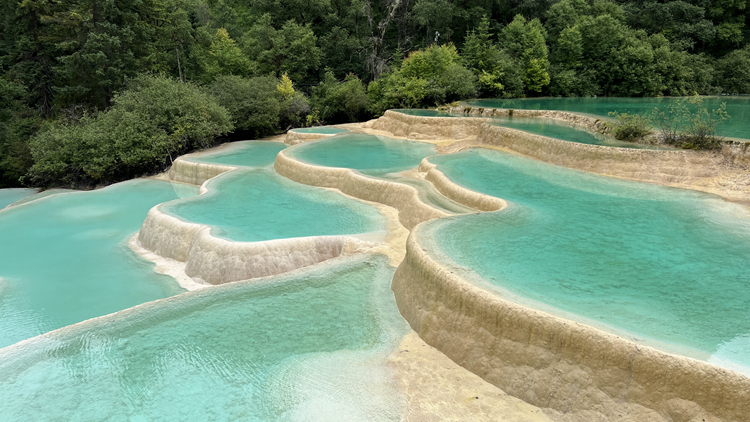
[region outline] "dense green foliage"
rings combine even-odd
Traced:
[[[27,176],[33,183],[44,185],[60,183],[71,186],[87,186],[105,182],[124,180],[136,176],[164,170],[179,155],[196,148],[205,148],[213,145],[215,138],[233,129],[229,113],[213,98],[191,83],[180,83],[170,78],[143,76],[130,81],[130,87],[124,93],[113,98],[111,108],[94,116],[85,116],[74,122],[58,121],[41,130],[30,142],[30,149],[35,161]]]
[[[730,117],[726,110],[726,103],[722,103],[718,109],[710,110],[705,107],[702,98],[698,96],[684,98],[671,104],[663,109],[655,108],[650,115],[633,114],[613,112],[608,114],[616,119],[612,131],[616,139],[637,142],[646,142],[667,144],[685,149],[706,150],[716,150],[721,148],[722,137],[716,134],[716,127]],[[657,137],[648,137],[652,134],[654,128],[657,129]]]
[[[648,118],[659,130],[659,137],[661,142],[671,145],[687,149],[710,150],[721,148],[721,137],[716,134],[716,126],[730,117],[726,110],[726,103],[722,103],[718,109],[709,110],[704,106],[703,101],[700,97],[691,97],[671,105],[664,110],[655,109]]]
[[[145,72],[192,84],[190,90],[213,98],[228,111],[241,136],[260,136],[298,125],[341,122],[372,117],[391,107],[431,106],[473,96],[510,97],[533,96],[639,96],[750,93],[750,7],[745,0],[509,0],[460,2],[453,0],[261,0],[250,2],[235,0],[56,0],[7,0],[0,3],[0,187],[15,185],[34,166],[24,182],[45,184],[106,182],[160,168],[164,157],[154,152],[151,165],[125,165],[121,158],[107,157],[118,169],[100,162],[84,171],[81,163],[63,162],[60,168],[80,168],[74,176],[51,170],[51,160],[74,160],[52,144],[70,142],[74,132],[81,143],[92,128],[114,118],[127,95],[128,81]],[[272,89],[285,74],[290,79],[292,94]],[[45,143],[51,144],[48,149],[29,146]],[[146,138],[121,142],[144,143]]]

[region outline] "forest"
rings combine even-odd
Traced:
[[[662,96],[750,94],[750,4],[742,0],[237,0],[2,0],[0,7],[0,187],[28,186],[89,188],[165,170],[178,155],[227,140],[246,139],[274,134],[292,127],[364,120],[396,107],[429,107],[475,97],[590,96]]]

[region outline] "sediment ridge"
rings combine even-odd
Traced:
[[[501,109],[493,108],[485,108],[457,105],[448,107],[446,111],[453,114],[471,116],[479,116],[487,118],[496,117],[511,117],[538,118],[546,118],[564,121],[596,131],[600,133],[609,133],[613,126],[605,120],[598,118],[570,112],[550,110]]]
[[[365,123],[362,127],[389,132],[397,136],[415,140],[426,139],[440,140],[445,139],[458,140],[478,136],[480,125],[489,121],[489,119],[483,118],[426,117],[409,115],[388,109],[384,115],[376,120]]]
[[[423,221],[449,216],[450,214],[432,207],[421,201],[417,189],[411,186],[387,180],[367,176],[348,168],[325,167],[306,163],[289,156],[290,149],[281,151],[277,156],[273,167],[279,174],[299,183],[320,187],[335,188],[348,195],[368,201],[380,203],[397,209],[399,213],[399,221],[409,230]]]
[[[430,162],[428,158],[424,158],[421,162],[419,168],[420,172],[425,173],[425,179],[431,182],[441,194],[457,203],[476,210],[485,212],[502,210],[507,207],[507,202],[499,198],[484,194],[465,188],[450,180],[446,175],[436,168],[437,166]]]
[[[213,235],[209,226],[185,221],[161,211],[158,204],[150,210],[131,248],[148,260],[169,268],[168,272],[185,286],[184,278],[180,272],[198,284],[214,285],[280,274],[322,262],[337,257],[371,249],[376,246],[371,242],[366,242],[351,236],[318,236],[272,240],[256,242],[238,242],[220,238]],[[165,176],[171,180],[201,185],[201,194],[209,190],[207,182],[212,178],[235,169],[234,167],[177,159]],[[166,266],[158,258],[173,261],[176,265]],[[153,253],[156,257],[148,255],[145,251]]]
[[[624,420],[683,421],[706,420],[745,421],[750,413],[750,378],[705,362],[671,354],[638,344],[601,330],[507,301],[496,293],[482,288],[458,274],[456,270],[440,263],[430,254],[420,236],[427,236],[424,224],[413,229],[408,239],[406,257],[395,273],[392,286],[400,312],[422,339],[445,354],[457,363],[510,394],[536,406],[552,409],[587,420]]]

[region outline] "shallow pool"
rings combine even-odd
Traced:
[[[22,347],[14,346],[0,351],[0,413],[9,420],[37,420],[250,421],[287,420],[324,421],[400,421],[406,405],[387,365],[387,357],[409,329],[399,314],[389,287],[393,272],[384,257],[359,257],[265,281],[235,283],[192,292],[91,321],[36,339]]]
[[[152,264],[137,257],[126,245],[127,240],[139,229],[149,209],[158,203],[197,194],[197,187],[160,181],[139,179],[121,183],[96,191],[58,194],[0,211],[0,324],[0,347],[68,325],[178,293],[182,291],[172,278],[154,273]]]
[[[301,133],[326,134],[336,134],[349,132],[350,130],[333,127],[323,126],[318,127],[300,128],[291,129],[291,131]]]
[[[572,124],[557,119],[513,117],[497,116],[499,117],[487,117],[495,125],[516,129],[535,134],[572,142],[624,148],[645,149],[664,149],[662,147],[619,141],[610,136],[607,136],[578,127]],[[398,109],[397,112],[410,115],[428,117],[476,117],[468,115],[447,113],[436,110],[412,109]]]
[[[186,221],[214,226],[213,234],[229,239],[239,241],[261,241],[284,238],[312,236],[354,234],[385,230],[385,219],[375,207],[325,189],[298,184],[267,169],[237,170],[224,174],[209,182],[209,192],[200,196],[162,205],[161,209]]]
[[[224,145],[216,151],[211,151],[197,154],[187,158],[188,160],[198,162],[236,166],[257,167],[265,167],[272,166],[278,152],[286,148],[285,144],[279,142],[259,141],[242,141]]]
[[[666,109],[670,104],[684,99],[678,97],[646,98],[597,97],[595,98],[538,98],[516,99],[485,99],[465,101],[466,104],[475,107],[517,109],[550,110],[557,110],[584,113],[607,118],[609,112],[616,111],[620,112],[648,114],[655,108]],[[704,105],[708,110],[717,109],[723,101],[727,103],[727,111],[731,118],[717,127],[717,133],[723,136],[750,139],[750,96],[728,97],[703,97]]]
[[[342,167],[355,169],[365,174],[379,176],[389,173],[398,172],[417,167],[423,158],[435,154],[436,150],[433,144],[362,134],[346,134],[327,139],[305,143],[289,150],[290,156],[309,163],[329,167]]]
[[[7,189],[0,189],[0,209],[2,209],[9,205],[35,194],[38,190],[37,189],[17,188],[9,188]]]
[[[510,208],[499,212],[457,217],[431,223],[423,238],[433,238],[445,257],[461,266],[472,268],[487,281],[537,305],[542,304],[627,333],[631,336],[721,364],[750,367],[750,272],[750,212],[746,207],[725,201],[713,195],[609,178],[559,167],[497,151],[471,150],[452,155],[431,158],[446,175],[465,187],[508,200]]]
[[[625,148],[642,149],[664,149],[667,147],[662,147],[651,145],[640,144],[631,142],[619,141],[611,137],[583,129],[556,119],[540,118],[504,117],[493,118],[493,124],[500,126],[516,129],[535,134],[577,143]]]

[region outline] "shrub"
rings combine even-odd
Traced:
[[[208,92],[216,98],[221,106],[228,110],[236,130],[249,132],[254,136],[262,136],[270,134],[278,129],[279,117],[281,110],[281,96],[277,90],[278,79],[271,77],[262,77],[244,78],[232,75],[218,77],[207,88]]]
[[[163,170],[177,156],[198,148],[210,147],[218,136],[233,129],[229,113],[196,85],[180,83],[170,78],[159,76],[140,76],[130,82],[126,91],[115,97],[112,108],[95,116],[85,116],[77,122],[59,122],[50,124],[30,141],[30,149],[35,161],[27,176],[27,180],[37,185],[50,186],[64,185],[78,187],[114,182]]]
[[[643,115],[637,114],[619,113],[615,111],[608,114],[616,118],[616,122],[613,129],[613,134],[616,139],[628,141],[637,141],[641,140],[651,133],[651,127],[649,123],[649,119]]]
[[[477,76],[463,65],[454,45],[449,44],[440,46],[433,45],[422,51],[414,51],[403,62],[399,68],[394,68],[377,80],[370,83],[368,87],[368,95],[370,99],[370,110],[375,114],[380,114],[389,108],[405,107],[409,108],[435,106],[477,95],[476,84]]]
[[[332,72],[328,71],[321,82],[313,89],[312,96],[312,108],[319,112],[319,117],[325,121],[336,122],[351,122],[358,121],[364,114],[366,109],[369,104],[369,100],[363,83],[356,75],[350,74],[342,82],[337,80]]]
[[[687,149],[708,150],[720,149],[722,138],[716,134],[716,127],[730,117],[726,111],[726,103],[722,103],[718,109],[709,111],[703,104],[702,97],[696,96],[672,104],[665,110],[656,109],[652,112],[651,119],[659,129],[659,137],[661,142]]]

